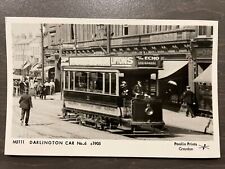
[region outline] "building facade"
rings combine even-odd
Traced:
[[[77,25],[71,24],[45,24],[45,46],[47,50],[52,50],[51,55],[55,57],[56,65],[60,60],[61,64],[66,63],[68,57],[85,56],[92,56],[112,55],[116,56],[157,55],[163,59],[164,63],[164,70],[159,71],[159,80],[160,89],[159,94],[164,100],[165,104],[170,103],[178,106],[181,102],[180,97],[188,84],[194,92],[196,89],[196,83],[194,83],[194,79],[211,64],[212,58],[212,37],[213,32],[212,27],[206,26],[160,25],[106,25],[100,24],[96,25],[92,24],[81,24]],[[56,73],[55,77],[59,80],[60,76],[56,74],[61,72],[56,67]],[[199,52],[199,48],[203,49],[202,51],[208,52],[207,56],[206,54]],[[208,43],[203,43],[207,41]]]
[[[13,68],[16,74],[20,75],[27,76],[31,74],[30,69],[31,71],[33,66],[34,66],[41,61],[41,38],[42,37],[38,36],[33,37],[32,35],[26,36],[27,35],[23,35],[15,37],[14,36],[13,47]]]

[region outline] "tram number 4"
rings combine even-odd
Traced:
[[[97,146],[101,145],[101,142],[99,141],[94,141],[89,144],[91,145],[97,145]]]

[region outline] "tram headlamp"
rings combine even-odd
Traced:
[[[152,113],[154,113],[152,108],[151,108],[150,104],[147,104],[146,108],[145,109],[145,113],[150,116],[154,114]]]

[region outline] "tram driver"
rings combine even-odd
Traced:
[[[126,97],[128,96],[128,90],[126,81],[122,81],[121,86],[120,84],[121,90],[121,96]]]
[[[144,92],[143,87],[140,80],[138,80],[136,85],[134,87],[132,91],[132,92],[135,97],[135,98],[139,98],[143,97]]]

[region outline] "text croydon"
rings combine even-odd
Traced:
[[[48,140],[31,140],[30,139],[29,144],[33,144],[46,145],[63,145],[63,141]]]

